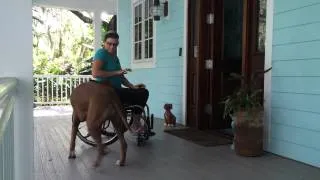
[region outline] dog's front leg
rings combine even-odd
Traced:
[[[75,151],[75,145],[76,135],[78,128],[78,127],[80,123],[78,116],[74,113],[73,112],[72,119],[72,124],[71,137],[70,142],[69,157],[67,158],[72,159],[76,158]]]
[[[123,133],[117,131],[118,137],[119,137],[120,145],[120,160],[117,160],[116,164],[120,166],[124,166],[125,164],[126,158],[127,148],[127,144],[125,140],[124,135]]]

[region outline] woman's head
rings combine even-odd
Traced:
[[[114,55],[116,51],[116,49],[119,43],[119,35],[114,31],[108,31],[105,36],[104,39],[104,47],[110,54]]]

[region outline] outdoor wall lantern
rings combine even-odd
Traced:
[[[158,21],[160,20],[160,16],[162,16],[167,17],[168,15],[168,2],[167,0],[163,2],[160,2],[160,0],[154,0],[154,3],[152,9],[152,14],[154,17],[154,21]]]

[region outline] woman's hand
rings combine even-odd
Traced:
[[[118,73],[119,76],[126,74],[128,74],[126,73],[133,71],[129,68],[124,68],[126,69],[119,70]]]
[[[117,75],[121,76],[125,74],[127,74],[127,70],[126,69],[122,69],[122,70],[117,71]]]

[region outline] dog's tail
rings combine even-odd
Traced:
[[[112,104],[114,108],[119,115],[125,127],[132,133],[133,133],[133,132],[128,123],[126,119],[123,114],[123,111],[121,111],[119,106],[116,102],[112,101],[114,102]]]

